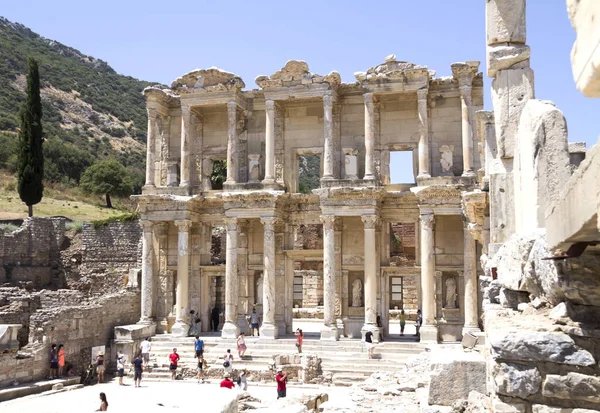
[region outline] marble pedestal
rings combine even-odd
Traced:
[[[438,343],[438,328],[435,326],[422,326],[419,331],[420,333],[420,342],[423,343]]]
[[[328,327],[326,326],[320,330],[320,339],[323,340],[334,341],[338,341],[339,339],[339,331],[337,325],[335,326]]]
[[[177,322],[172,326],[171,333],[175,336],[186,337],[188,333],[189,329],[189,325],[185,323],[181,322]]]
[[[263,323],[260,329],[260,338],[263,339],[277,339],[278,337],[278,328],[273,324],[265,324]]]
[[[365,336],[368,331],[371,331],[373,334],[372,339],[374,343],[380,342],[383,334],[382,333],[382,328],[377,327],[375,326],[367,325],[363,325],[362,329],[361,330],[361,339],[364,341]]]
[[[223,325],[221,337],[224,338],[233,338],[233,339],[237,338],[240,332],[240,330],[238,326],[232,323],[227,322]]]

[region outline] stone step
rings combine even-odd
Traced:
[[[361,345],[352,347],[340,347],[334,348],[330,347],[310,346],[303,346],[303,353],[338,354],[343,353],[347,356],[351,353],[366,353],[366,349]],[[255,354],[259,354],[263,352],[273,354],[293,353],[296,349],[295,346],[250,344],[249,342],[247,352],[251,352]],[[415,347],[399,348],[390,348],[379,345],[376,345],[374,351],[378,353],[391,355],[396,354],[400,355],[405,354],[417,354],[423,352],[424,348]],[[194,353],[193,346],[160,345],[162,346],[152,346],[151,353],[162,353],[167,352],[170,354],[173,348],[177,348],[179,353],[186,352]],[[205,354],[211,354],[215,352],[225,353],[229,348],[234,356],[238,353],[236,347],[224,345],[220,346],[205,346]]]

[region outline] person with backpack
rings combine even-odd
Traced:
[[[223,364],[224,370],[226,373],[231,374],[233,370],[233,360],[234,358],[232,354],[230,349],[227,349],[227,353],[225,354],[223,358],[224,360]]]
[[[203,384],[205,381],[205,377],[206,373],[205,372],[208,367],[207,363],[203,356],[204,355],[199,355],[197,359],[198,360],[197,367],[197,379],[199,384],[201,379]]]
[[[195,357],[199,359],[203,356],[204,341],[197,336],[196,336],[194,341],[195,349]]]
[[[142,387],[141,386],[141,382],[144,362],[141,353],[138,352],[133,362],[134,368],[134,383],[136,388]]]

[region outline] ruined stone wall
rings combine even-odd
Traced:
[[[64,241],[64,235],[66,218],[50,218],[32,217],[25,220],[21,227],[11,233],[0,232],[0,284],[11,286],[22,286],[30,288],[56,288],[60,287],[59,271],[57,265],[59,253]]]

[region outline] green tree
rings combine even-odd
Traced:
[[[41,201],[43,194],[44,161],[42,148],[43,144],[43,131],[41,122],[42,116],[42,105],[40,93],[40,84],[38,66],[36,59],[28,58],[29,69],[27,80],[26,100],[20,112],[20,125],[18,149],[18,191],[21,199],[28,207],[28,213],[29,217],[33,216],[33,206]]]
[[[211,185],[213,190],[223,190],[223,184],[227,177],[227,164],[225,160],[214,160],[213,163],[213,170],[211,176]]]
[[[104,194],[106,199],[106,206],[112,209],[112,205],[110,196],[128,196],[132,194],[134,189],[132,179],[124,166],[114,159],[108,159],[96,163],[86,169],[81,178],[80,182],[80,186],[84,192],[94,194],[100,195]]]

